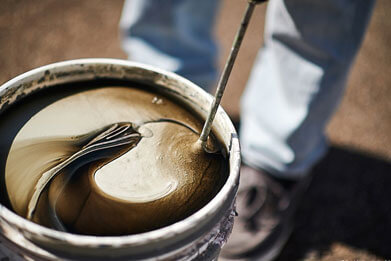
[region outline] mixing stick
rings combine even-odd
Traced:
[[[253,0],[249,0],[245,13],[238,31],[236,35],[228,58],[221,76],[218,83],[214,98],[212,103],[206,120],[203,127],[201,134],[199,138],[199,142],[201,142],[201,146],[207,151],[209,150],[206,147],[207,140],[211,130],[214,118],[221,101],[227,82],[230,75],[238,53],[240,47],[243,39],[251,17],[256,4],[258,4],[265,1]]]

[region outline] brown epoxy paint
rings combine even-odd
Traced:
[[[194,146],[197,140],[202,126],[196,116],[162,95],[135,88],[108,85],[100,88],[92,88],[68,94],[47,104],[21,126],[12,142],[5,166],[5,183],[11,207],[19,214],[26,217],[28,205],[37,182],[42,175],[78,151],[83,145],[82,139],[105,127],[118,123],[131,123],[138,128],[134,131],[142,135],[135,145],[127,144],[119,147],[115,150],[103,150],[104,157],[100,156],[97,160],[91,155],[74,162],[75,168],[66,168],[58,173],[49,183],[40,197],[32,220],[46,226],[75,233],[98,235],[119,235],[145,232],[171,224],[188,216],[210,201],[222,186],[227,176],[227,162],[222,153],[208,154]],[[162,121],[158,119],[168,119],[182,123]],[[21,103],[14,106],[25,106]]]

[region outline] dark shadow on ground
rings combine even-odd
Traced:
[[[313,182],[303,201],[296,218],[296,225],[293,234],[278,260],[303,260],[311,251],[315,251],[320,257],[329,250],[333,243],[339,242],[350,247],[366,251],[379,257],[390,259],[391,255],[390,239],[391,231],[391,163],[372,155],[342,147],[333,146],[323,160],[313,170]]]

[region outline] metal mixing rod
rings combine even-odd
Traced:
[[[228,58],[221,76],[218,83],[216,92],[212,103],[206,120],[201,133],[199,140],[203,148],[207,151],[209,150],[206,147],[207,140],[211,130],[213,121],[218,108],[226,86],[228,79],[230,75],[238,53],[240,47],[254,9],[256,5],[267,1],[265,0],[249,0],[244,16],[242,19],[241,24],[235,38]]]

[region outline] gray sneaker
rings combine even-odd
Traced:
[[[235,221],[232,233],[228,241],[222,250],[219,260],[248,260],[267,261],[272,260],[278,255],[288,239],[293,229],[293,217],[299,201],[309,185],[310,177],[297,181],[284,180],[275,178],[263,171],[254,169],[247,166],[241,166],[241,173],[240,184],[236,202],[238,216]]]

